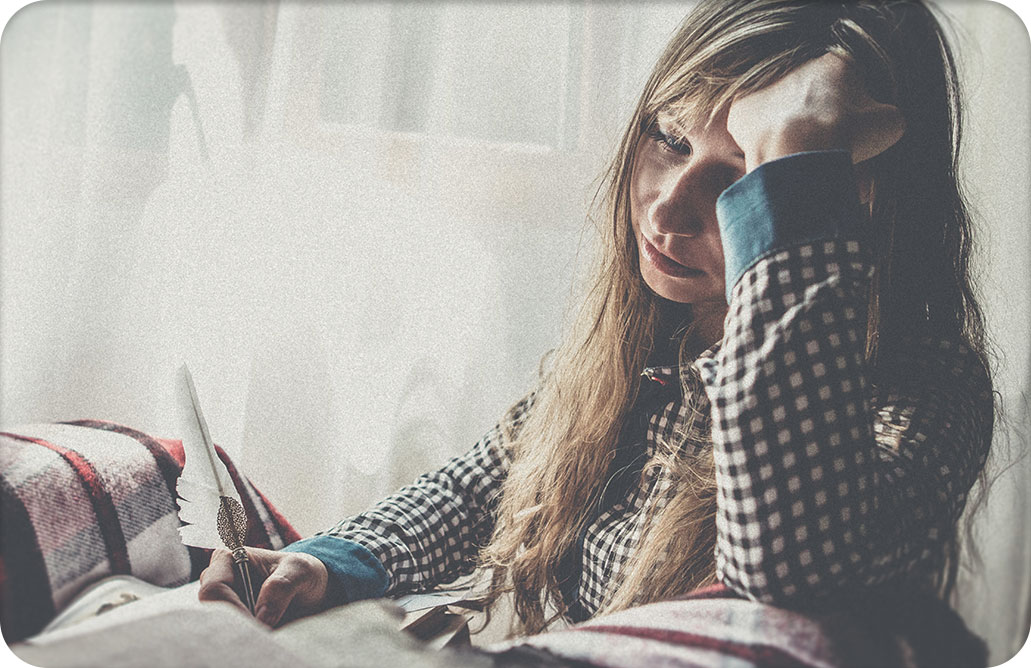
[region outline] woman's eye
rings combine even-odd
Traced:
[[[656,124],[653,124],[648,131],[649,137],[657,143],[664,150],[680,155],[689,155],[692,151],[690,143],[685,140],[665,131]]]

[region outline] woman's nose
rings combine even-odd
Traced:
[[[695,236],[701,234],[707,224],[715,221],[715,201],[720,192],[713,192],[714,188],[709,185],[710,178],[706,174],[704,166],[697,163],[683,166],[666,174],[649,211],[652,228],[656,233],[666,235]]]

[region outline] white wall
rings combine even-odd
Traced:
[[[12,19],[0,43],[2,130],[0,222],[0,420],[4,424],[89,417],[115,420],[158,435],[176,435],[170,378],[181,359],[191,363],[214,435],[304,534],[323,528],[470,445],[533,382],[538,359],[557,341],[577,264],[585,211],[624,118],[657,53],[685,10],[682,4],[543,3],[484,8],[468,4],[92,3],[54,2],[31,5]],[[997,471],[1026,446],[1027,408],[1020,403],[1031,385],[1031,241],[1029,237],[1029,60],[1027,31],[1007,9],[984,1],[946,4],[957,20],[958,45],[969,90],[966,179],[983,226],[979,261],[992,330],[1003,358],[997,379],[1009,420],[1009,451],[998,448]],[[1028,461],[1025,457],[997,481],[982,522],[987,578],[963,605],[1002,660],[1015,649],[1028,612]]]

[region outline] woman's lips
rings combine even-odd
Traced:
[[[677,262],[665,255],[653,245],[642,235],[641,242],[643,253],[649,262],[662,273],[673,277],[682,278],[696,277],[705,273],[700,270],[691,268]]]

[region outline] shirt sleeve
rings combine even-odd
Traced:
[[[958,341],[938,336],[916,336],[906,342],[889,381],[874,389],[865,355],[868,289],[873,267],[858,241],[863,221],[847,153],[804,153],[762,165],[725,191],[717,208],[727,263],[729,307],[723,341],[716,353],[697,362],[713,410],[713,444],[717,478],[717,574],[723,582],[743,595],[769,604],[808,600],[846,589],[873,586],[917,569],[928,574],[941,565],[942,544],[951,536],[969,490],[983,465],[991,433],[991,393],[987,373],[978,357]]]
[[[535,396],[531,394],[520,402],[466,454],[452,459],[441,469],[424,475],[364,513],[344,520],[334,527],[286,549],[311,553],[325,563],[330,576],[327,600],[331,605],[407,591],[424,589],[450,581],[473,570],[479,549],[489,540],[494,524],[493,509],[511,461],[506,445],[510,437],[523,423]]]

